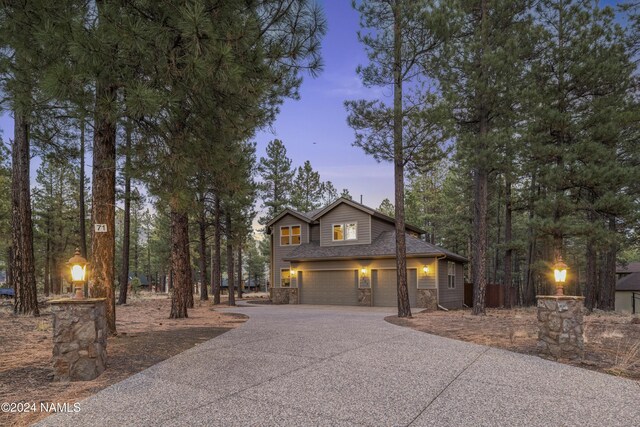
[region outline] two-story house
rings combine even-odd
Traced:
[[[397,290],[395,244],[395,224],[394,219],[366,206],[341,197],[329,206],[311,212],[303,213],[287,208],[266,225],[271,239],[271,298],[274,303],[379,306],[397,306]],[[410,306],[435,309],[438,304],[446,308],[462,308],[464,291],[463,264],[467,260],[463,257],[421,240],[420,236],[425,231],[410,225],[406,225],[407,269]]]

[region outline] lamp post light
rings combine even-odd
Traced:
[[[563,262],[561,254],[557,259],[553,266],[554,273],[554,277],[556,284],[556,296],[563,296],[564,294],[563,287],[567,277],[567,272],[568,266]]]
[[[84,297],[83,285],[85,281],[86,275],[86,268],[88,264],[87,260],[80,254],[79,248],[76,248],[73,258],[70,258],[67,264],[69,266],[71,275],[72,282],[75,289],[74,299],[83,299]]]

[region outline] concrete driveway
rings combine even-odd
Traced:
[[[300,426],[315,425],[330,426],[353,425],[386,426],[640,426],[640,383],[523,355],[434,336],[389,324],[382,319],[393,312],[387,309],[315,306],[263,306],[253,305],[230,310],[250,315],[250,320],[245,325],[154,366],[81,402],[81,413],[48,416],[41,424],[49,426],[130,426],[269,425]]]

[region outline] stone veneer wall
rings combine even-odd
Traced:
[[[298,297],[299,292],[298,288],[271,288],[271,300],[273,304],[299,304]]]
[[[431,311],[437,311],[437,289],[417,289],[417,308],[424,308]]]
[[[358,291],[358,305],[361,306],[372,306],[372,297],[371,288],[359,288]]]
[[[569,296],[537,296],[538,302],[538,322],[539,328],[537,350],[540,355],[556,358],[582,358],[584,354],[583,303],[585,297]]]
[[[94,299],[68,299],[54,300],[50,302],[53,316],[53,357],[54,381],[88,381],[96,378],[106,369],[107,355],[106,349],[107,348],[106,301],[103,297]]]

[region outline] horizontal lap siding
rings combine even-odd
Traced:
[[[346,204],[341,204],[320,218],[320,246],[338,246],[343,245],[366,244],[371,243],[371,219],[370,215]],[[333,230],[333,224],[345,224],[343,223],[357,222],[357,240],[347,241],[332,241]]]
[[[456,262],[455,273],[455,289],[448,289],[448,268],[447,266],[448,260],[444,259],[438,261],[438,272],[439,304],[446,308],[462,308],[463,304],[464,292],[463,264]]]
[[[320,228],[319,224],[315,224],[310,226],[310,241],[313,242],[318,242],[320,239]]]
[[[384,232],[394,232],[395,228],[394,224],[384,221],[374,217],[371,217],[371,235],[372,241],[378,237]]]
[[[273,284],[274,287],[280,287],[280,273],[281,269],[288,269],[290,265],[289,262],[283,261],[283,257],[287,255],[292,249],[298,247],[293,245],[289,246],[280,246],[280,227],[282,226],[301,225],[301,243],[309,243],[309,225],[305,222],[291,215],[286,215],[273,225],[274,247],[273,255],[274,259]]]

